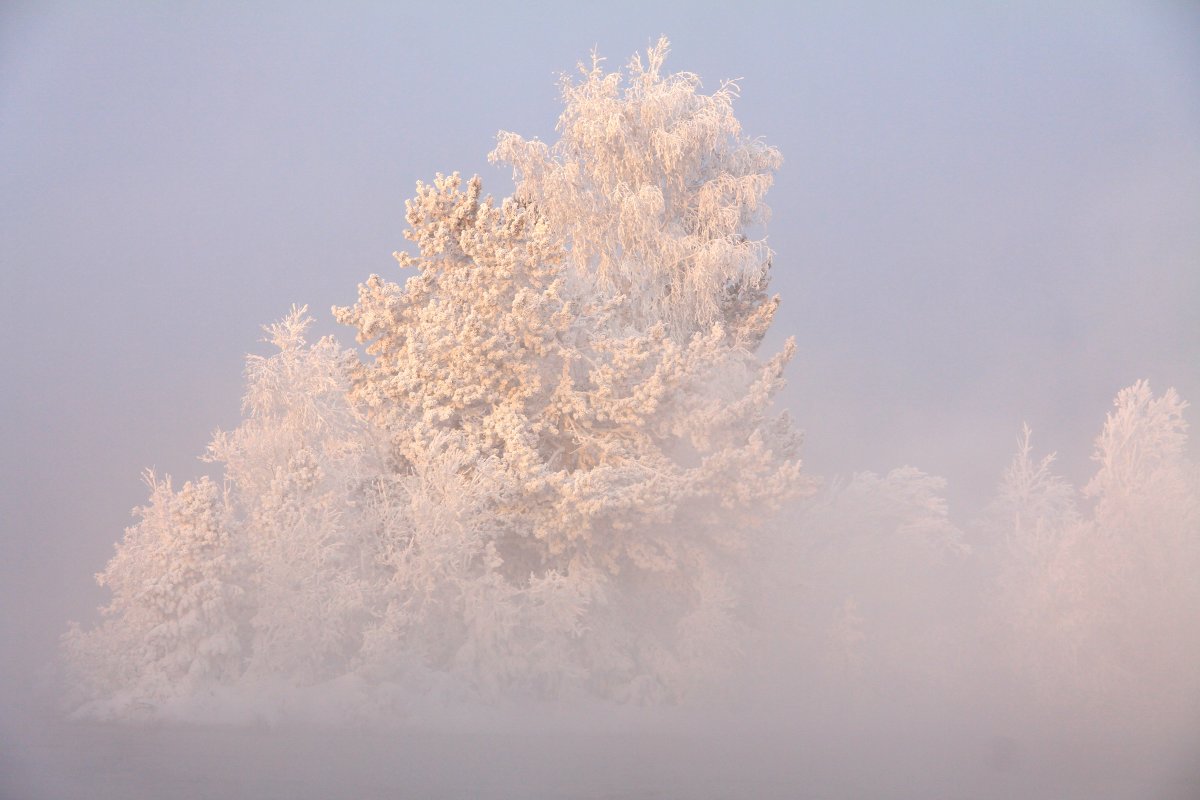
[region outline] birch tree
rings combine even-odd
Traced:
[[[126,537],[101,581],[117,595],[103,627],[68,635],[67,652],[87,695],[103,698],[140,690],[145,674],[186,695],[180,669],[246,689],[273,680],[306,687],[351,676],[369,686],[448,687],[471,696],[592,694],[634,702],[681,698],[732,663],[747,625],[743,586],[754,582],[763,544],[757,530],[787,499],[809,490],[797,457],[799,434],[770,407],[795,346],[764,357],[757,352],[779,302],[766,294],[771,254],[761,236],[768,212],[762,200],[780,157],[775,150],[744,136],[732,112],[734,84],[706,96],[692,74],[664,74],[665,40],[623,72],[604,73],[597,58],[577,82],[563,81],[562,140],[550,147],[501,133],[493,159],[513,166],[519,180],[512,198],[485,197],[480,180],[440,175],[406,204],[412,251],[397,258],[413,274],[402,284],[371,275],[352,306],[333,310],[366,348],[362,357],[327,338],[308,345],[303,308],[267,329],[277,354],[249,357],[243,422],[213,439],[207,458],[224,470],[224,484],[190,483],[178,497],[155,484],[152,511]],[[159,636],[173,623],[145,587],[195,594],[193,585],[169,581],[180,558],[193,565],[204,595],[183,639]],[[137,702],[160,703],[165,693],[143,691]],[[191,516],[162,510],[182,503]]]
[[[742,135],[730,112],[731,87],[701,96],[694,76],[661,74],[665,41],[651,50],[649,70],[632,61],[625,90],[621,74],[604,75],[596,61],[580,83],[564,82],[563,138],[551,148],[503,133],[493,157],[516,165],[518,190],[502,203],[483,196],[481,180],[448,176],[419,188],[406,213],[416,254],[399,253],[399,263],[417,272],[402,285],[374,276],[361,287],[357,305],[334,311],[340,321],[355,326],[371,358],[356,373],[353,398],[390,437],[392,462],[401,473],[424,461],[434,442],[450,441],[466,455],[461,469],[469,476],[486,464],[490,551],[501,576],[516,591],[555,586],[571,595],[564,606],[578,609],[577,641],[563,644],[594,690],[626,696],[678,696],[696,676],[736,652],[740,628],[739,595],[755,526],[807,485],[796,458],[798,437],[786,417],[771,416],[770,405],[794,345],[764,359],[755,353],[778,303],[765,295],[769,250],[746,237],[746,227],[766,218],[761,199],[779,155]],[[652,212],[638,204],[651,195],[668,197]]]

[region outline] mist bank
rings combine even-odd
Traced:
[[[93,760],[85,767],[114,793],[201,776],[228,758],[234,765],[211,789],[256,793],[285,785],[314,798],[331,786],[414,786],[433,791],[560,797],[724,797],[930,797],[964,790],[977,797],[1191,798],[1200,779],[1195,766],[1200,691],[1194,671],[1196,468],[1187,451],[1182,400],[1139,383],[1120,394],[1093,445],[1096,471],[1082,491],[1054,475],[1053,460],[1036,452],[1036,433],[1023,432],[991,502],[966,522],[952,518],[942,498],[945,482],[911,467],[827,483],[817,495],[792,503],[774,524],[760,529],[761,554],[770,554],[745,602],[747,628],[738,656],[698,691],[668,706],[628,705],[570,693],[539,699],[519,692],[482,697],[463,684],[388,685],[356,676],[304,686],[288,680],[211,687],[113,725],[43,719],[45,754],[69,740],[84,754],[106,739],[163,756],[169,767],[147,755],[147,771],[126,772]],[[42,756],[22,749],[23,770]]]
[[[334,796],[448,796],[558,798],[675,798],[693,800],[727,797],[784,798],[921,798],[967,794],[972,797],[1120,800],[1132,797],[1190,800],[1197,784],[1195,726],[1185,734],[1168,726],[1095,728],[1086,717],[1063,717],[1046,709],[1002,707],[985,699],[962,705],[937,692],[887,691],[882,699],[849,696],[836,688],[806,682],[804,688],[759,685],[756,699],[678,707],[639,708],[569,704],[462,709],[434,722],[379,726],[278,723],[267,725],[110,724],[35,717],[8,717],[24,734],[5,749],[0,789],[7,795],[32,798],[121,798],[143,796],[324,798]]]

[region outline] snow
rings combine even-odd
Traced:
[[[810,709],[805,721],[783,724],[760,713],[712,715],[658,710],[539,713],[481,714],[441,723],[379,729],[292,724],[272,726],[125,725],[41,720],[26,727],[26,736],[1,757],[0,796],[36,800],[127,800],[131,798],[327,800],[331,798],[404,798],[706,800],[745,798],[789,800],[966,797],[978,800],[1124,800],[1153,797],[1162,800],[1192,800],[1199,775],[1190,752],[1111,733],[1043,727],[1014,732],[999,719],[955,719],[929,709],[898,709],[890,722],[877,712],[856,721]]]

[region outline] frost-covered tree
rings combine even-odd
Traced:
[[[369,548],[358,531],[355,498],[373,460],[370,431],[345,397],[352,357],[328,337],[308,347],[302,336],[310,320],[297,308],[287,318],[266,330],[279,352],[271,357],[249,356],[246,368],[245,420],[235,431],[216,433],[205,458],[223,467],[224,489],[205,477],[174,492],[169,481],[148,476],[151,503],[135,512],[142,518],[117,546],[116,556],[96,579],[114,593],[102,626],[86,633],[73,629],[65,642],[70,670],[97,713],[121,715],[170,703],[212,685],[228,686],[245,677],[284,676],[304,684],[339,673],[357,650],[369,611],[360,599],[370,571],[366,566]]]
[[[74,625],[65,638],[68,666],[79,680],[80,699],[100,701],[94,711],[102,715],[130,713],[140,707],[166,701],[210,684],[232,680],[240,673],[241,643],[238,630],[245,574],[225,525],[229,508],[218,487],[208,478],[186,483],[179,491],[173,490],[170,479],[146,475],[151,497],[148,505],[134,510],[141,522],[127,530],[116,554],[96,580],[112,592],[112,601],[103,610],[106,620],[96,629],[84,632]]]
[[[777,305],[763,293],[769,252],[745,239],[778,155],[742,137],[728,109],[729,90],[704,98],[692,77],[659,74],[665,43],[651,50],[651,71],[631,64],[631,89],[617,93],[623,77],[586,69],[583,84],[564,84],[563,141],[549,149],[504,133],[495,155],[517,165],[518,191],[501,204],[484,197],[478,178],[463,186],[456,175],[420,186],[407,214],[417,254],[399,254],[400,265],[418,270],[403,286],[374,277],[361,287],[357,305],[335,311],[339,320],[356,327],[371,359],[358,371],[352,396],[390,437],[393,466],[400,474],[416,468],[441,441],[461,452],[465,474],[486,473],[478,494],[498,574],[513,591],[567,592],[559,607],[578,609],[576,641],[562,643],[595,691],[622,694],[676,694],[737,646],[739,579],[754,525],[804,486],[795,457],[797,439],[786,418],[772,418],[769,406],[793,347],[765,361],[754,353]],[[652,214],[626,204],[629,186],[670,192],[672,200]],[[542,182],[587,168],[578,185],[550,190]],[[624,146],[580,132],[596,125],[613,129]],[[629,227],[634,218],[656,225],[654,242]],[[593,97],[602,85],[611,89],[603,103]],[[527,658],[523,648],[505,658]]]
[[[235,513],[227,523],[250,569],[251,607],[246,669],[251,676],[284,675],[305,683],[337,676],[359,649],[364,627],[372,614],[364,598],[374,577],[375,546],[363,529],[371,517],[361,502],[364,482],[379,469],[380,458],[374,433],[346,396],[354,353],[342,349],[331,336],[309,345],[303,336],[311,321],[304,308],[294,308],[285,319],[266,328],[268,340],[279,351],[270,357],[248,356],[246,367],[247,388],[243,403],[244,420],[236,430],[216,433],[205,459],[221,465]]]
[[[662,74],[665,40],[623,74],[605,75],[596,60],[580,82],[563,82],[562,141],[548,147],[502,133],[493,158],[513,165],[519,181],[514,196],[498,202],[482,195],[481,181],[439,176],[407,204],[408,232],[416,251],[397,256],[414,273],[401,285],[372,275],[353,306],[334,310],[365,346],[365,359],[328,338],[308,345],[303,308],[268,329],[276,355],[249,358],[243,423],[215,437],[206,458],[224,468],[224,488],[203,480],[175,494],[157,485],[142,524],[129,531],[101,580],[116,594],[104,626],[68,635],[67,651],[86,694],[109,702],[121,694],[154,706],[208,678],[230,687],[319,684],[350,677],[383,693],[386,683],[488,696],[509,691],[545,696],[582,691],[631,701],[681,697],[730,663],[747,623],[743,586],[754,583],[764,541],[755,530],[787,499],[807,491],[796,457],[799,436],[770,406],[794,346],[767,358],[756,353],[778,303],[766,295],[770,252],[754,231],[767,217],[762,201],[779,153],[743,136],[732,113],[733,85],[705,96],[695,76]]]
[[[785,611],[802,632],[798,652],[790,655],[812,677],[834,678],[859,688],[872,686],[883,678],[890,690],[898,680],[925,684],[953,674],[961,667],[962,643],[958,609],[949,608],[954,593],[951,578],[963,571],[970,553],[961,531],[952,523],[944,495],[945,481],[913,467],[901,467],[882,475],[866,472],[832,484],[800,506],[788,521],[790,529],[782,561],[787,574],[775,577],[781,595],[799,599]]]
[[[990,511],[990,525],[1003,539],[995,612],[1009,633],[1004,649],[1020,674],[1045,694],[1128,710],[1133,707],[1151,708],[1200,700],[1200,682],[1195,675],[1195,664],[1200,663],[1200,586],[1195,577],[1200,571],[1200,471],[1185,455],[1187,425],[1182,415],[1186,406],[1173,389],[1156,398],[1144,381],[1121,391],[1096,443],[1093,457],[1099,467],[1081,495],[1051,471],[1053,456],[1034,461],[1027,430]],[[1178,695],[1181,689],[1192,693],[1192,700]]]
[[[1082,642],[1091,632],[1085,617],[1090,616],[1085,584],[1087,573],[1077,561],[1093,531],[1078,508],[1077,489],[1053,472],[1055,453],[1034,460],[1031,430],[1026,426],[1019,440],[1017,452],[1005,472],[995,499],[987,509],[985,527],[994,535],[994,551],[998,553],[994,618],[1000,632],[999,644],[1015,674],[1041,683],[1046,690],[1060,691],[1051,683],[1064,680],[1075,689],[1083,689],[1091,677],[1084,672],[1092,666],[1078,663]]]
[[[766,329],[776,304],[765,296],[772,253],[763,238],[753,239],[755,227],[767,221],[770,212],[763,200],[782,161],[779,151],[743,134],[732,108],[739,86],[728,81],[710,96],[699,92],[700,78],[690,73],[663,74],[669,43],[662,38],[648,51],[646,63],[635,55],[626,74],[605,72],[598,56],[578,68],[583,80],[561,79],[565,109],[558,122],[560,137],[553,145],[502,132],[491,160],[512,166],[518,183],[516,198],[537,205],[553,230],[563,236],[572,276],[591,290],[625,296],[621,317],[642,329],[662,321],[668,333],[683,343],[719,322],[731,338],[754,345]]]

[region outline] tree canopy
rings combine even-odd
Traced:
[[[564,79],[559,141],[550,146],[502,132],[492,158],[515,169],[516,192],[500,201],[484,196],[481,180],[439,175],[407,202],[407,238],[415,248],[396,257],[411,274],[402,284],[371,275],[351,307],[333,309],[337,321],[355,328],[363,356],[327,338],[308,345],[304,308],[268,329],[278,354],[248,359],[244,422],[214,439],[207,457],[223,467],[225,489],[206,481],[172,491],[170,481],[151,478],[152,500],[100,579],[115,589],[102,626],[68,636],[68,652],[92,699],[113,709],[169,704],[206,681],[224,685],[279,679],[313,685],[350,676],[370,684],[447,685],[478,695],[586,693],[638,701],[682,697],[731,663],[747,624],[742,595],[757,557],[755,532],[784,501],[812,490],[797,461],[798,433],[770,407],[795,346],[764,358],[757,351],[779,301],[766,295],[771,252],[751,231],[766,220],[765,192],[780,161],[779,152],[743,135],[732,112],[733,84],[705,96],[694,75],[662,73],[665,39],[622,72],[605,73],[596,58],[578,80]],[[191,663],[187,684],[176,672]]]

